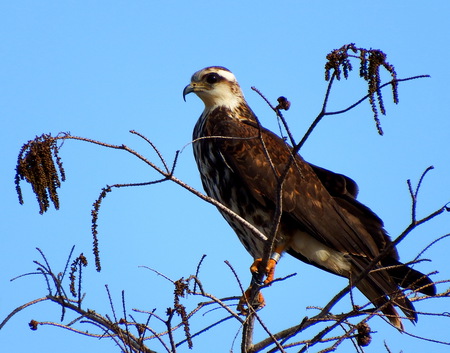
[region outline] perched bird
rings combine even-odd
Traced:
[[[351,279],[357,277],[392,242],[384,229],[382,220],[367,207],[356,200],[358,187],[352,179],[308,163],[299,155],[292,156],[292,147],[274,133],[261,127],[255,115],[248,105],[234,75],[224,67],[214,66],[205,68],[193,74],[190,84],[185,87],[182,98],[193,91],[203,102],[205,107],[195,126],[193,134],[193,147],[203,186],[207,194],[239,215],[265,234],[270,233],[277,205],[281,206],[282,214],[276,235],[273,253],[267,269],[268,281],[273,280],[273,270],[281,255],[286,252],[294,257],[331,273]],[[356,286],[374,305],[382,311],[394,326],[403,329],[400,317],[394,306],[398,306],[409,319],[415,322],[418,317],[411,302],[403,293],[400,287],[417,290],[427,295],[436,295],[435,286],[427,276],[399,262],[397,250],[392,246],[382,260]],[[256,271],[264,249],[265,241],[224,211],[219,209],[255,261],[250,270]],[[282,185],[281,198],[277,196],[281,179]],[[281,177],[289,164],[289,169],[284,179]]]

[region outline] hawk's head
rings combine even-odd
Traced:
[[[212,66],[200,70],[193,74],[190,84],[186,86],[183,92],[183,99],[188,94],[192,92],[196,93],[201,98],[205,105],[205,109],[209,110],[219,106],[226,106],[232,109],[244,101],[243,95],[239,85],[236,80],[235,76],[226,68],[218,66]]]

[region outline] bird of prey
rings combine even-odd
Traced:
[[[239,215],[265,234],[270,232],[277,207],[281,207],[281,216],[275,239],[274,250],[267,269],[268,281],[272,280],[275,266],[281,255],[287,253],[307,263],[337,275],[355,279],[368,267],[372,260],[382,253],[387,253],[356,286],[376,307],[380,309],[395,327],[403,329],[400,316],[393,305],[398,306],[411,321],[417,321],[417,315],[411,302],[399,287],[408,288],[431,296],[436,294],[435,286],[427,276],[401,263],[396,250],[383,227],[383,221],[367,207],[356,200],[358,187],[352,179],[308,163],[299,154],[293,155],[291,146],[273,132],[263,128],[247,103],[235,77],[228,69],[218,66],[211,66],[195,72],[183,92],[183,98],[192,91],[203,101],[205,108],[195,126],[193,134],[193,146],[195,158],[206,193]],[[219,210],[237,234],[242,243],[255,260],[251,270],[256,271],[263,255],[264,241],[248,228],[219,208]],[[289,164],[289,169],[283,180],[281,195],[277,192],[280,185],[280,179]]]

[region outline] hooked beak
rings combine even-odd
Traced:
[[[183,98],[185,102],[186,100],[186,95],[193,92],[196,93],[204,92],[210,90],[211,88],[206,84],[202,82],[198,82],[194,81],[195,82],[192,82],[184,88],[183,93]]]
[[[194,85],[191,83],[185,87],[183,91],[183,99],[186,103],[186,95],[190,93],[195,92],[195,85]]]

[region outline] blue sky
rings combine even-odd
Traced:
[[[174,279],[191,275],[203,253],[208,255],[200,272],[207,290],[219,296],[238,295],[239,289],[223,260],[229,260],[246,285],[250,277],[248,270],[251,259],[217,211],[174,184],[115,190],[105,199],[100,213],[99,228],[103,272],[95,274],[91,252],[90,207],[105,184],[150,181],[159,176],[127,153],[69,140],[60,151],[68,178],[60,190],[61,209],[41,215],[28,185],[23,184],[25,205],[19,206],[13,182],[16,157],[22,144],[40,134],[64,132],[116,144],[125,144],[156,160],[149,146],[127,131],[135,129],[153,140],[168,161],[191,140],[191,131],[202,109],[202,102],[193,95],[182,101],[182,91],[193,72],[208,65],[223,65],[235,73],[252,108],[266,127],[278,128],[272,112],[249,87],[256,86],[273,102],[282,94],[293,103],[286,116],[295,135],[300,138],[319,111],[326,86],[322,76],[326,53],[352,41],[359,47],[383,49],[401,77],[429,74],[431,78],[400,84],[400,105],[387,104],[387,117],[380,118],[386,136],[377,136],[368,103],[347,114],[324,119],[302,150],[302,155],[313,163],[350,176],[360,185],[360,200],[372,208],[384,221],[387,229],[394,238],[409,224],[411,204],[405,180],[417,181],[423,170],[431,164],[436,168],[427,176],[419,196],[418,215],[424,216],[450,201],[450,178],[448,98],[449,21],[450,5],[447,1],[380,1],[374,2],[348,1],[287,1],[280,4],[267,1],[230,1],[223,5],[210,2],[114,1],[77,2],[73,1],[3,1],[0,5],[0,76],[1,161],[0,186],[3,197],[0,227],[2,237],[0,251],[0,319],[21,304],[47,294],[43,279],[31,276],[9,283],[11,278],[34,270],[39,256],[35,248],[41,248],[57,271],[62,270],[71,246],[76,245],[75,253],[86,253],[91,264],[85,278],[86,305],[104,314],[110,312],[104,285],[108,284],[119,308],[121,290],[125,290],[129,307],[150,310],[157,307],[161,316],[173,300],[171,284],[139,265],[149,266]],[[260,313],[273,332],[297,323],[306,315],[314,315],[306,306],[324,306],[334,293],[346,285],[345,281],[285,257],[277,268],[279,277],[297,271],[297,277],[264,291],[268,306]],[[10,352],[98,352],[114,350],[114,344],[43,326],[36,333],[28,330],[28,321],[58,321],[60,312],[47,303],[22,311],[0,333],[1,348]],[[377,318],[370,325],[378,332],[366,352],[381,352],[384,339],[394,352],[445,351],[449,349],[400,334]],[[398,247],[403,261],[411,260],[430,241],[449,232],[449,215],[444,215],[415,231]],[[229,351],[239,325],[230,322],[194,341],[196,352]],[[329,104],[332,111],[344,108],[362,96],[365,88],[354,71],[350,80],[336,85]],[[406,323],[406,328],[415,334],[437,339],[448,337],[448,321],[422,316],[416,326]],[[425,253],[434,261],[418,266],[423,272],[438,270],[437,281],[449,278],[446,240]],[[189,145],[180,156],[175,175],[196,188],[201,186]],[[416,306],[419,311],[448,311],[448,300],[433,300]],[[198,319],[209,323],[225,315],[216,311]],[[196,297],[187,304],[195,307]],[[156,343],[151,348],[163,351]]]

